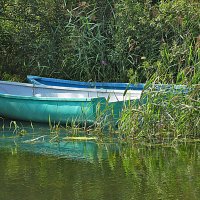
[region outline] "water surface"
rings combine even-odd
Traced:
[[[31,129],[24,126],[13,133],[13,129],[1,129],[0,142],[0,186],[1,190],[0,195],[0,199],[4,200],[27,199],[27,200],[64,199],[76,200],[83,199],[89,200],[96,199],[117,199],[121,200],[142,199],[200,199],[200,144],[182,144],[176,147],[162,147],[158,146],[150,147],[142,145],[123,145],[111,143],[101,143],[94,141],[66,141],[62,139],[68,133],[63,133],[58,140],[51,140],[55,135],[50,134],[48,127]],[[25,135],[18,136],[21,129],[28,131]],[[32,142],[30,140],[43,135],[44,137]]]

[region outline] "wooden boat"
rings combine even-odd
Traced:
[[[130,91],[124,95],[123,91],[108,90],[100,90],[80,88],[72,88],[49,86],[36,85],[24,83],[9,82],[5,81],[0,81],[0,116],[2,117],[20,120],[39,122],[45,122],[68,123],[76,122],[77,123],[85,123],[90,124],[94,123],[96,119],[99,112],[104,112],[105,108],[107,104],[113,109],[113,115],[115,120],[117,120],[123,107],[124,103],[131,101],[137,101],[140,97],[142,91]]]
[[[28,77],[27,75],[27,80],[31,83],[38,85],[42,85],[40,84],[51,86],[71,87],[82,88],[91,88],[102,89],[127,90],[143,90],[145,85],[146,84],[140,83],[136,84],[122,83],[102,82],[82,82],[78,81],[68,80],[59,79],[42,77],[29,75]]]

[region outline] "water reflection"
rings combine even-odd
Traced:
[[[0,189],[1,187],[0,199],[90,199],[159,199],[199,199],[200,189],[200,144],[183,144],[176,147],[161,147],[157,146],[151,147],[133,144],[128,146],[122,144],[98,143],[94,141],[85,142],[87,141],[75,142],[69,141],[65,142],[60,137],[60,142],[49,142],[52,137],[48,132],[43,130],[42,134],[47,136],[43,139],[33,143],[23,143],[27,140],[38,137],[38,130],[35,130],[23,136],[18,136],[5,130],[1,133],[0,146],[2,147],[0,153]]]
[[[0,144],[1,148],[6,148],[14,153],[18,151],[27,151],[44,155],[48,155],[55,156],[58,158],[79,159],[77,160],[83,159],[90,162],[96,161],[100,161],[109,157],[111,151],[114,155],[118,150],[118,144],[114,143],[103,143],[98,141],[82,140],[81,141],[75,140],[71,140],[73,139],[68,140],[66,136],[72,136],[69,132],[64,129],[59,130],[59,132],[51,132],[50,128],[46,125],[36,124],[31,127],[29,123],[23,122],[23,124],[18,122],[17,125],[12,122],[6,121],[6,124],[0,133]],[[83,136],[80,132],[78,136]],[[90,136],[86,138],[91,138]]]

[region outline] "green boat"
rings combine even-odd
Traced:
[[[115,122],[119,117],[125,103],[132,101],[138,101],[138,92],[136,98],[132,93],[131,100],[130,98],[123,101],[117,101],[116,93],[109,91],[104,91],[104,97],[99,96],[99,92],[94,89],[79,89],[71,91],[65,88],[57,87],[40,86],[36,86],[32,84],[10,82],[4,81],[0,81],[0,117],[13,119],[16,120],[23,120],[27,121],[49,123],[49,122],[66,124],[67,123],[92,124],[96,121],[99,116],[107,117],[112,113]],[[107,93],[108,98],[105,97]],[[109,107],[109,112],[107,108],[107,107]],[[121,97],[119,95],[119,100]]]

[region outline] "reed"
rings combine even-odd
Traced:
[[[188,93],[184,93],[182,88],[178,91],[172,88],[169,90],[164,89],[159,91],[154,87],[150,87],[143,95],[143,97],[141,100],[141,105],[138,107],[133,106],[124,110],[119,125],[119,129],[121,133],[125,137],[131,140],[141,141],[143,140],[148,141],[151,143],[159,143],[174,142],[178,140],[186,139],[194,139],[199,138],[200,122],[199,115],[200,117],[200,88],[198,84],[189,89]]]

